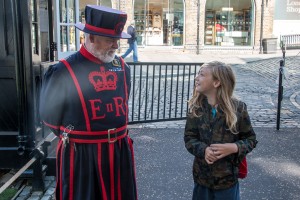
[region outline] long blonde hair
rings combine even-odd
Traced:
[[[224,112],[226,120],[226,123],[232,133],[237,134],[237,128],[236,126],[237,122],[237,118],[236,114],[237,110],[237,106],[234,100],[233,93],[236,83],[235,76],[230,66],[218,61],[214,61],[202,65],[201,68],[206,68],[210,69],[213,79],[220,81],[220,85],[217,89],[217,97],[216,101],[220,110]],[[193,95],[189,102],[189,107],[190,111],[193,116],[198,117],[197,110],[202,107],[203,100],[207,97],[201,93],[194,91]]]

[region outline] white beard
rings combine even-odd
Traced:
[[[93,55],[103,62],[105,63],[109,63],[112,62],[115,57],[115,52],[112,54],[106,53],[104,56],[102,53],[98,52],[97,53],[93,53]]]

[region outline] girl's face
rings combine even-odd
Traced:
[[[201,93],[205,95],[209,94],[215,91],[216,91],[216,89],[219,85],[219,81],[213,79],[212,73],[210,68],[206,67],[202,67],[199,71],[197,76],[195,78],[195,87],[196,91]]]

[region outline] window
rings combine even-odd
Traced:
[[[134,7],[134,17],[136,24],[137,37],[137,41],[138,45],[174,45],[178,46],[183,44],[183,26],[184,28],[183,0],[136,0]]]
[[[83,41],[84,34],[75,27],[76,22],[80,22],[85,23],[84,16],[85,6],[89,4],[97,5],[101,5],[111,7],[111,0],[56,0],[56,17],[58,22],[57,25],[57,41],[58,59],[65,58],[79,49],[84,40]]]
[[[39,32],[38,27],[37,10],[37,4],[36,0],[31,0],[30,8],[31,14],[31,23],[32,21],[31,28],[32,46],[32,53],[35,54],[39,54],[39,42],[38,38],[39,38],[38,30]]]
[[[232,0],[218,1],[208,0],[206,5],[205,20],[205,24],[204,39],[205,45],[228,46],[247,46],[251,45],[252,35],[253,30],[252,26],[253,22],[252,15],[252,5],[251,0]]]

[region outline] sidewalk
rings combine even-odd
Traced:
[[[173,50],[170,52],[167,51],[167,46],[165,51],[162,47],[154,47],[149,46],[151,47],[139,48],[138,53],[139,61],[144,62],[201,62],[220,61],[224,62],[228,64],[245,64],[249,62],[258,61],[263,59],[278,58],[282,58],[282,51],[278,49],[276,53],[264,54],[257,54],[259,53],[251,54],[242,54],[238,55],[230,54],[214,54],[216,53],[209,54],[207,53],[198,55],[194,53],[183,52],[179,52],[179,50]],[[286,57],[295,56],[300,56],[300,48],[295,50],[286,50]],[[125,58],[125,61],[129,61],[132,62],[132,52],[129,56]]]
[[[183,139],[184,129],[170,129],[166,128],[158,129],[149,129],[132,129],[130,133],[134,141],[136,164],[138,192],[140,200],[190,200],[192,195],[193,186],[192,173],[192,168],[193,156],[185,150]],[[300,199],[300,150],[299,146],[300,140],[299,129],[286,129],[279,131],[274,130],[274,128],[255,128],[258,142],[257,146],[247,157],[249,172],[247,178],[240,180],[241,200],[295,200]]]

